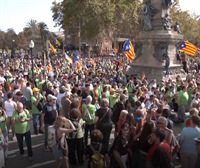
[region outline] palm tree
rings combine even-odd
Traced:
[[[26,27],[31,29],[33,32],[37,32],[38,28],[38,24],[36,20],[32,19],[28,22]]]
[[[37,24],[39,33],[40,33],[40,35],[43,46],[44,48],[47,39],[48,31],[49,33],[47,25],[43,22],[41,22]]]

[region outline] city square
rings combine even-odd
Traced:
[[[200,168],[200,38],[200,17],[199,2],[195,0],[59,0],[0,0],[0,138],[0,168],[139,168]]]

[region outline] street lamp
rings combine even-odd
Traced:
[[[34,80],[34,71],[33,58],[33,51],[34,45],[35,45],[33,40],[31,40],[29,44],[29,46],[31,54],[31,59],[32,69],[31,67],[32,73],[32,77]]]

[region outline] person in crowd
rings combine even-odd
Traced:
[[[1,130],[1,127],[0,130],[0,167],[3,167],[1,168],[5,167],[5,162],[6,158],[5,160],[4,146],[4,138],[3,134]]]
[[[152,168],[171,168],[171,160],[167,152],[162,147],[158,147],[154,152],[152,156],[151,163]]]
[[[52,145],[52,150],[54,157],[56,161],[55,164],[55,168],[60,168],[63,164],[65,168],[69,168],[69,156],[68,145],[66,141],[66,136],[75,131],[77,130],[75,128],[71,121],[62,116],[58,116],[55,121],[54,125],[55,137],[52,137],[56,140],[55,141]]]
[[[119,119],[120,114],[122,110],[126,110],[125,109],[126,96],[123,94],[121,94],[119,99],[120,99],[114,106],[112,112],[113,110],[112,120],[115,125],[115,129],[116,129],[117,123]]]
[[[95,115],[96,117],[96,109],[95,105],[92,104],[92,98],[90,95],[86,97],[86,99],[85,103],[82,104],[82,109],[83,117],[86,123],[85,124],[85,135],[84,133],[85,146],[89,145],[88,144],[88,133],[90,133],[90,136],[92,131],[95,127],[95,124],[96,120]]]
[[[30,128],[30,121],[32,118],[32,117],[28,110],[24,109],[23,103],[19,102],[18,101],[16,111],[13,112],[12,119],[14,123],[14,128],[18,144],[18,145],[20,152],[20,153],[23,158],[24,153],[23,142],[24,137],[25,139],[26,145],[27,147],[29,160],[32,161],[33,152],[32,151],[32,144]]]
[[[102,165],[102,161],[96,161],[98,162],[93,161],[95,157],[94,158],[95,154],[99,154],[97,155],[102,157],[101,158],[104,158],[105,156],[102,151],[102,145],[103,135],[101,131],[97,129],[94,129],[91,134],[91,140],[90,145],[87,146],[86,151],[87,156],[88,160],[88,168],[92,168],[96,166],[97,168],[97,166]],[[99,156],[98,158],[95,159],[101,160]],[[103,164],[104,166],[104,162],[103,160]]]
[[[37,88],[33,88],[33,96],[31,98],[32,107],[31,112],[32,112],[33,122],[34,134],[36,134],[37,135],[40,131],[41,133],[41,127],[40,123],[41,117],[41,112],[43,107],[41,106],[43,106],[42,102],[43,98],[42,94],[40,94],[40,90]]]
[[[188,104],[189,96],[187,91],[187,87],[186,86],[182,86],[182,89],[179,91],[178,96],[178,114],[179,120],[180,122],[184,122],[185,120],[185,116],[186,108]]]
[[[195,108],[199,109],[200,105],[200,93],[196,93],[196,94],[193,98],[191,102],[190,108],[191,106],[191,108]]]
[[[22,91],[25,98],[26,98],[27,102],[27,107],[28,105],[27,109],[31,109],[31,98],[33,94],[33,92],[31,88],[31,85],[28,81],[26,84],[26,88],[25,86]]]
[[[8,134],[11,128],[11,135],[10,139],[13,140],[14,134],[14,124],[12,122],[12,117],[13,113],[16,109],[16,107],[17,107],[15,102],[13,100],[13,95],[10,91],[7,95],[8,100],[5,101],[4,104],[5,113],[7,117],[6,126],[7,124]]]
[[[16,101],[16,102],[20,102],[25,106],[23,107],[30,110],[30,106],[29,105],[31,104],[28,103],[26,98],[23,94],[21,90],[19,91],[17,91],[15,95]]]
[[[3,108],[1,106],[0,109],[0,125],[1,133],[3,136],[3,146],[4,154],[4,158],[7,159],[8,151],[8,132],[6,124],[6,121],[7,117]]]
[[[109,107],[109,103],[108,99],[104,98],[101,101],[100,110],[99,108],[96,112],[97,121],[96,122],[96,128],[100,130],[103,134],[104,136],[102,142],[103,143],[102,150],[105,153],[107,153],[109,148],[109,144],[110,136],[112,128],[112,122],[111,118],[112,116],[112,112],[110,108]]]
[[[193,168],[199,168],[200,166],[200,137],[196,138],[193,140],[195,141],[198,154],[195,164],[195,167]]]
[[[183,128],[183,129],[179,138],[180,147],[181,163],[182,168],[186,168],[191,167],[189,168],[194,168],[196,159],[197,159],[197,152],[195,144],[194,138],[198,138],[200,134],[200,127],[199,129],[200,123],[200,118],[197,116],[192,116],[192,120],[191,127],[187,127]]]
[[[157,128],[156,130],[152,132],[151,136],[149,138],[149,142],[151,145],[151,146],[148,151],[146,157],[146,166],[147,168],[151,168],[152,167],[152,163],[151,163],[153,156],[155,152],[158,148],[163,148],[168,155],[168,157],[170,157],[171,149],[169,145],[170,144],[168,144],[164,142],[163,142],[165,138],[165,134],[160,131]]]
[[[189,113],[190,113],[190,115],[188,119],[186,119],[185,123],[186,127],[191,127],[192,125],[192,116],[198,116],[199,112],[196,108],[192,108]]]
[[[59,93],[57,95],[57,102],[59,106],[59,109],[61,112],[62,108],[62,102],[61,101],[62,99],[65,95],[65,90],[66,90],[65,86],[61,86],[59,90]]]
[[[128,167],[130,164],[129,156],[129,152],[130,148],[129,148],[131,137],[130,138],[131,133],[129,124],[128,123],[124,123],[121,128],[120,132],[114,140],[113,144],[111,148],[111,166],[114,168],[128,168]]]
[[[81,114],[79,110],[80,109],[74,108],[70,111],[70,113],[69,117],[73,124],[76,129],[76,131],[69,134],[69,136],[67,140],[69,148],[69,154],[70,152],[69,159],[70,163],[74,165],[78,164],[82,164],[84,160],[83,161],[84,149],[84,132],[83,128],[85,124],[85,121],[81,118]]]
[[[54,96],[50,94],[47,97],[47,103],[44,105],[41,116],[41,129],[44,130],[45,137],[44,140],[45,150],[47,151],[49,150],[48,143],[48,127],[51,125],[53,125],[56,119],[56,118],[59,114],[59,108],[56,102],[57,98]]]
[[[71,92],[70,91],[66,91],[65,94],[65,95],[61,100],[62,109],[61,112],[63,116],[68,117],[69,117],[69,113],[71,109],[71,103],[72,103],[70,98],[71,96]]]

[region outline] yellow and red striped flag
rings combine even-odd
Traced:
[[[196,56],[198,52],[198,50],[197,46],[196,46],[188,41],[182,41],[180,45],[180,47],[179,51],[189,55],[192,56]]]
[[[48,41],[48,48],[51,53],[56,54],[57,53],[57,49],[52,45],[50,41]]]
[[[122,50],[125,56],[131,61],[135,59],[135,53],[134,48],[130,40],[126,40],[123,45],[123,46]]]

